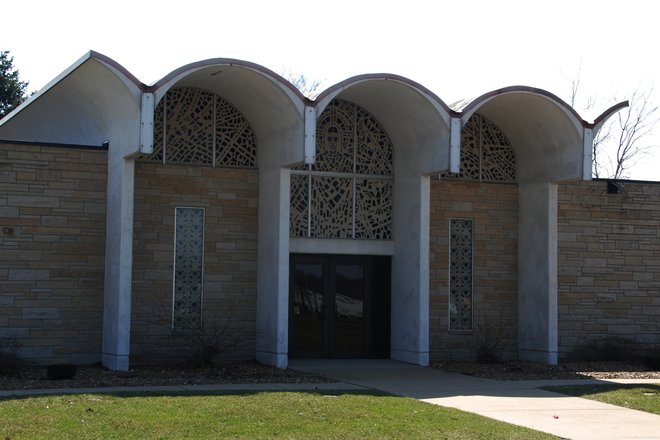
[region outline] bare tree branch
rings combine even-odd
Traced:
[[[615,158],[615,166],[611,177],[617,179],[627,177],[626,171],[646,155],[649,149],[655,147],[649,139],[658,121],[658,106],[653,104],[650,100],[653,88],[645,91],[638,88],[633,93],[630,99],[630,106],[618,113],[612,122],[619,134],[618,138],[615,143],[616,151]]]
[[[313,99],[320,93],[323,82],[322,80],[310,79],[305,74],[301,73],[295,73],[290,71],[286,71],[281,75],[293,85],[304,95],[308,98]]]
[[[653,88],[645,89],[638,85],[628,100],[630,104],[628,108],[620,110],[614,117],[607,121],[594,138],[592,148],[593,176],[597,178],[601,177],[619,179],[629,177],[627,171],[646,155],[650,149],[659,146],[652,143],[652,137],[653,131],[660,118],[658,107],[651,100]],[[581,64],[575,77],[571,80],[569,99],[570,105],[583,111],[587,111],[596,106],[598,99],[592,95],[582,102],[580,98],[581,76]],[[618,101],[614,95],[612,102]]]

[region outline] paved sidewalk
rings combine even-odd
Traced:
[[[71,393],[87,393],[217,391],[237,392],[246,391],[352,390],[375,389],[413,398],[434,404],[455,408],[556,435],[565,439],[653,439],[660,440],[660,416],[537,389],[541,386],[616,382],[621,383],[660,383],[656,380],[562,380],[540,381],[498,381],[442,372],[405,363],[388,360],[292,360],[289,368],[319,374],[340,381],[335,383],[232,384],[176,386],[81,388],[70,389],[0,390],[0,397]]]
[[[660,416],[580,398],[567,396],[538,389],[540,386],[615,382],[626,383],[660,383],[652,380],[603,381],[595,380],[509,381],[499,381],[443,372],[391,360],[292,360],[288,366],[293,369],[320,374],[347,383],[385,391],[398,395],[407,396],[434,404],[455,408],[571,439],[660,439]]]

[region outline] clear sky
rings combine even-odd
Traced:
[[[3,2],[0,50],[10,50],[22,79],[30,82],[29,90],[38,90],[91,49],[113,58],[144,83],[151,84],[182,65],[209,58],[235,58],[255,62],[280,73],[286,71],[299,72],[328,86],[357,74],[384,72],[406,76],[431,90],[448,104],[506,86],[525,85],[542,88],[568,100],[572,80],[581,69],[580,92],[584,100],[594,96],[600,101],[591,113],[575,107],[588,122],[610,106],[614,96],[624,101],[636,89],[649,89],[655,85],[651,98],[660,105],[660,51],[660,30],[656,3],[646,0],[498,1],[492,0],[450,1],[428,0],[333,1],[296,0],[288,1],[116,0],[105,2],[70,0],[16,0]],[[631,179],[660,180],[660,123],[649,143],[659,145],[628,174]]]

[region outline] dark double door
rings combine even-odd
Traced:
[[[289,353],[294,357],[316,357],[339,358],[362,357],[389,357],[390,317],[390,257],[372,256],[324,255],[291,254],[290,262]]]

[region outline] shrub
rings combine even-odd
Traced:
[[[476,325],[473,337],[473,344],[476,355],[476,362],[481,363],[496,363],[502,361],[512,344],[511,333],[511,321],[505,318],[504,314],[501,312],[498,319],[494,320],[482,320]]]

